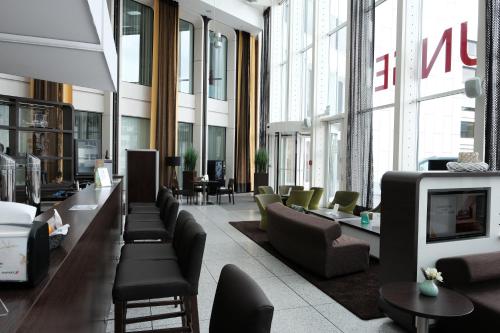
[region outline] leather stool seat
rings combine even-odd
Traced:
[[[177,261],[171,260],[126,260],[121,262],[117,269],[115,284],[113,290],[113,299],[116,301],[129,301],[169,297],[181,295],[191,295],[195,292],[187,280],[183,276]]]
[[[173,247],[173,243],[130,243],[123,246],[121,250],[121,254],[120,258],[122,258],[125,260],[149,260],[147,259],[156,260],[177,260],[177,256]]]
[[[154,205],[152,206],[140,206],[130,207],[130,213],[133,214],[159,214],[160,212],[160,208]]]
[[[158,239],[167,240],[172,236],[168,232],[161,220],[157,221],[140,221],[137,223],[125,223],[125,231],[123,237],[125,242],[132,242],[136,240],[154,240]]]
[[[154,213],[148,213],[144,214],[132,213],[127,215],[126,220],[127,221],[161,221],[160,213],[158,212]]]

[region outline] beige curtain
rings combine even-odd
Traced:
[[[177,119],[176,115],[177,89],[178,47],[178,34],[179,14],[178,3],[171,0],[155,0],[154,5],[153,62],[152,77],[151,116],[150,147],[159,151],[160,163],[160,184],[169,184],[168,171],[165,162],[166,157],[175,155],[176,145],[176,127]]]
[[[257,60],[258,49],[256,39],[247,32],[239,31],[238,34],[237,50],[236,115],[236,137],[235,166],[235,178],[236,190],[239,192],[248,192],[252,190],[254,171],[254,166],[255,148],[257,144],[256,128],[257,124],[257,69],[258,65]]]

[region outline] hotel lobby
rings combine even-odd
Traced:
[[[6,0],[0,9],[0,332],[201,332],[220,333],[497,332],[500,324],[500,209],[495,203],[500,199],[500,0],[65,0]]]

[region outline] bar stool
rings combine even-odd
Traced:
[[[127,216],[123,236],[124,241],[127,243],[138,241],[151,240],[158,240],[165,242],[172,239],[179,207],[179,203],[172,195],[168,195],[166,203],[164,205],[159,217],[153,216],[153,214],[131,214]]]
[[[159,213],[161,207],[163,202],[166,195],[172,194],[170,190],[164,186],[161,186],[158,192],[156,200],[152,202],[133,202],[129,203],[129,213]]]
[[[188,212],[181,212],[180,216],[182,228],[176,235],[177,241],[172,245],[177,259],[135,259],[124,253],[118,265],[113,288],[113,301],[115,305],[115,333],[125,333],[126,324],[177,317],[182,317],[182,327],[169,330],[177,332],[199,332],[199,325],[197,299],[199,278],[206,238],[206,234],[203,229]],[[181,305],[180,311],[170,313],[126,319],[127,308],[158,306],[164,305]],[[142,303],[128,303],[132,301],[145,300],[180,296],[179,300],[140,302]],[[136,244],[137,246],[147,244]]]

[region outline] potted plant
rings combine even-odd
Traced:
[[[255,162],[254,185],[254,194],[258,194],[258,186],[268,186],[268,163],[269,159],[267,151],[264,147],[257,150],[255,157]]]
[[[195,170],[198,157],[198,153],[197,152],[193,147],[189,147],[186,151],[183,157],[184,159],[183,183],[184,188],[191,186],[189,185],[193,183],[193,182],[196,176],[196,170]]]

